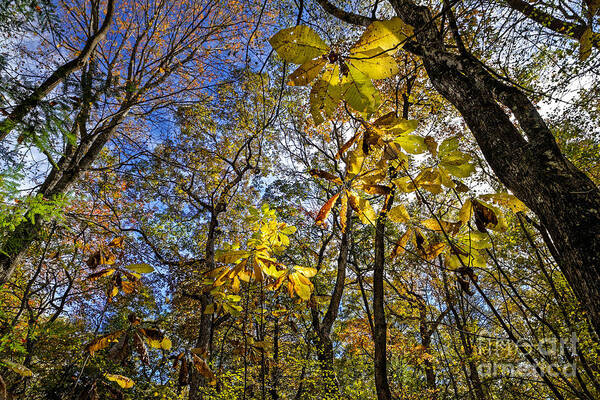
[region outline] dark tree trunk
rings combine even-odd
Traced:
[[[345,230],[342,234],[337,263],[337,271],[336,280],[330,301],[326,313],[321,321],[317,310],[312,308],[312,323],[314,332],[316,336],[317,357],[327,398],[336,399],[340,398],[340,393],[338,381],[334,368],[334,358],[333,343],[330,336],[332,327],[337,317],[343,294],[344,289],[352,229],[352,209],[348,207],[346,215],[347,226]]]
[[[373,282],[373,307],[374,329],[374,367],[376,391],[379,400],[391,400],[391,393],[388,380],[387,371],[387,327],[384,303],[384,280],[385,258],[385,226],[386,214],[389,210],[393,202],[393,193],[386,200],[383,208],[378,216],[376,223],[375,242],[375,252]]]

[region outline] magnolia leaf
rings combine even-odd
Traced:
[[[326,44],[312,28],[302,25],[281,30],[268,40],[273,48],[283,60],[297,64],[302,64],[308,61],[328,52],[329,48]]]
[[[314,177],[326,179],[332,182],[337,183],[342,183],[340,179],[341,178],[339,178],[333,174],[326,171],[321,170],[317,169],[311,169],[310,171],[309,169],[309,174]]]
[[[309,300],[311,293],[312,284],[304,276],[298,272],[291,273],[289,276],[290,281],[295,292],[301,299],[305,301]],[[302,281],[302,277],[308,281],[308,284]]]
[[[356,175],[361,172],[365,157],[360,146],[350,153],[347,162],[347,173],[352,175]]]
[[[106,373],[105,376],[108,380],[116,382],[121,388],[126,388],[124,389],[130,388],[134,386],[134,381],[131,379],[127,377],[121,375],[111,374]]]
[[[33,375],[32,371],[28,368],[21,364],[13,362],[7,359],[2,359],[2,362],[7,368],[20,375],[20,376],[29,377]]]
[[[478,230],[481,232],[487,232],[486,228],[490,228],[495,227],[498,223],[498,218],[496,214],[494,209],[490,206],[476,199],[472,199],[471,202],[475,218],[475,222]]]
[[[360,197],[355,193],[351,191],[347,191],[349,203],[353,210],[358,214],[359,218],[363,224],[374,224],[377,217],[375,212],[370,203],[365,199]]]
[[[431,136],[426,136],[424,139],[425,144],[429,152],[433,157],[437,157],[437,143],[433,137]]]
[[[475,165],[471,163],[466,163],[459,165],[448,165],[442,162],[443,167],[452,175],[459,178],[466,178],[470,176],[475,170]]]
[[[399,68],[395,59],[386,53],[382,54],[381,49],[377,49],[353,54],[350,58],[350,65],[366,75],[368,78],[378,80],[387,78],[395,75],[399,72]]]
[[[452,152],[458,149],[459,142],[460,138],[457,136],[455,136],[444,140],[440,145],[438,151],[440,158],[442,158],[451,152]]]
[[[414,135],[408,135],[406,136],[401,136],[394,139],[394,142],[398,144],[407,152],[411,154],[420,154],[427,151],[427,146],[423,137],[418,136]]]
[[[375,50],[395,52],[400,48],[408,36],[412,35],[412,27],[406,24],[399,17],[395,17],[385,21],[376,21],[369,25],[365,31],[351,49],[351,53],[366,52],[371,50]]]
[[[434,218],[421,221],[421,224],[425,227],[431,230],[439,232],[444,232],[451,236],[457,234],[463,224],[462,222],[450,222],[442,220],[437,220]]]
[[[521,201],[513,195],[508,193],[497,193],[493,194],[488,194],[480,196],[483,200],[492,201],[496,204],[509,208],[512,212],[516,213],[520,212],[524,212],[528,210],[527,206]]]
[[[410,216],[407,211],[404,205],[398,205],[389,210],[387,214],[390,219],[394,222],[399,223],[405,223],[409,221],[410,221]]]
[[[320,73],[328,60],[322,57],[315,58],[317,59],[307,61],[299,67],[289,76],[289,80],[288,84],[292,86],[305,86],[311,83]]]
[[[154,272],[154,268],[148,264],[144,263],[140,263],[136,264],[132,264],[125,266],[125,268],[138,273],[143,274]]]
[[[410,177],[406,176],[407,177],[402,177],[394,179],[393,182],[395,184],[396,188],[406,193],[412,192],[416,190],[416,188]]]
[[[371,113],[376,111],[381,101],[379,91],[377,90],[368,76],[351,65],[348,71],[348,75],[343,77],[342,82],[342,91],[343,99],[355,110],[361,112]]]
[[[384,115],[376,120],[373,125],[381,129],[386,130],[399,135],[402,134],[406,134],[410,133],[416,129],[418,125],[418,120],[409,120],[401,118],[396,117],[395,112],[391,112]]]
[[[472,204],[471,199],[467,199],[463,204],[459,212],[459,220],[464,224],[465,224],[470,220],[472,212]]]
[[[440,254],[443,252],[446,247],[446,243],[441,242],[441,243],[432,244],[425,249],[424,254],[426,260],[430,261],[434,259]]]

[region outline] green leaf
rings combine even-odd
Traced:
[[[394,142],[398,144],[407,152],[413,154],[420,154],[428,150],[423,137],[418,136],[414,135],[408,135],[406,136],[401,136],[395,139],[394,138]]]
[[[351,49],[351,54],[379,49],[382,51],[396,51],[401,48],[401,44],[408,36],[412,35],[412,28],[400,19],[400,18],[396,17],[386,21],[376,21],[369,25],[358,41]]]
[[[460,138],[458,136],[454,136],[454,137],[446,139],[441,143],[438,149],[438,153],[440,158],[442,158],[449,153],[455,150],[457,150],[459,143]]]
[[[342,79],[343,91],[343,98],[351,107],[357,111],[371,113],[376,111],[381,100],[379,92],[374,86],[369,77],[351,65],[349,68],[348,75]]]
[[[136,264],[131,264],[124,267],[132,271],[143,274],[147,273],[151,273],[155,271],[153,267],[148,264],[144,263],[140,263]]]
[[[456,177],[462,178],[466,178],[470,176],[475,170],[474,164],[470,163],[466,163],[459,165],[448,165],[442,162],[442,164],[447,171],[452,175]]]
[[[330,48],[326,44],[313,29],[307,26],[301,25],[294,27],[281,30],[269,39],[270,44],[281,58],[286,61],[297,64],[302,64],[319,56],[328,52]]]
[[[371,79],[384,79],[395,75],[399,72],[399,68],[394,58],[387,54],[381,54],[381,51],[377,50],[369,50],[371,51],[362,52],[354,54],[350,60],[351,66],[352,66],[363,73]]]
[[[289,76],[289,80],[288,84],[292,86],[303,86],[307,85],[315,79],[319,74],[322,70],[326,63],[326,59],[320,57],[313,60],[310,60],[306,62],[299,67]]]

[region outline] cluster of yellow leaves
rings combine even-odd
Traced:
[[[347,54],[338,53],[325,43],[310,27],[302,25],[281,30],[269,40],[276,53],[285,61],[302,65],[289,76],[289,85],[305,86],[316,80],[310,94],[310,108],[315,124],[319,125],[332,115],[340,102],[344,100],[354,109],[360,112],[371,113],[376,111],[381,102],[379,93],[372,81],[387,78],[397,74],[399,70],[396,61],[392,56],[402,45],[408,36],[412,34],[412,28],[396,17],[386,21],[376,21],[368,27],[357,42],[352,46]]]

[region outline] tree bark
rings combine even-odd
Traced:
[[[317,356],[325,389],[327,399],[340,399],[340,392],[337,377],[333,366],[334,362],[334,358],[333,343],[330,336],[332,327],[337,317],[344,289],[350,244],[350,238],[352,230],[352,209],[348,207],[346,215],[347,224],[345,230],[342,234],[337,263],[337,271],[336,280],[330,301],[326,312],[321,322],[316,309],[312,309],[312,317],[313,327],[316,337]]]

